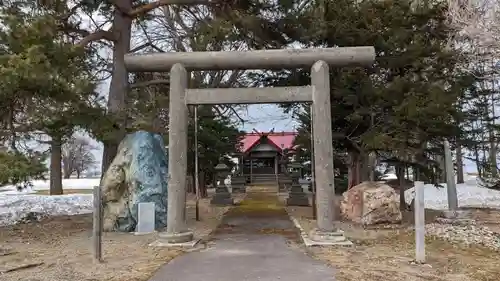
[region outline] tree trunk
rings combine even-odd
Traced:
[[[474,152],[476,167],[478,174],[478,175],[481,179],[482,175],[482,171],[480,162],[479,157],[479,149],[477,145],[474,145]]]
[[[497,146],[495,134],[493,130],[494,130],[495,123],[496,119],[495,100],[495,96],[496,92],[492,90],[491,97],[491,112],[492,116],[491,121],[491,125],[489,131],[489,139],[490,145],[489,158],[489,162],[491,177],[495,179],[498,175],[497,156]]]
[[[490,132],[490,136],[489,140],[490,144],[489,159],[489,164],[488,166],[490,167],[489,171],[492,178],[496,178],[498,174],[497,165],[497,158],[496,160],[497,154],[497,146],[493,132]]]
[[[374,181],[376,180],[375,169],[377,165],[377,158],[375,152],[371,152],[369,155],[369,179],[370,181]]]
[[[361,165],[359,157],[359,153],[356,151],[352,151],[348,152],[348,165],[347,170],[348,180],[349,178],[347,189],[349,189],[359,184],[361,180],[360,177],[360,173]]]
[[[396,165],[396,175],[399,182],[399,190],[400,210],[406,210],[405,191],[405,180],[404,176],[405,172],[405,166],[403,165]]]
[[[187,192],[189,193],[196,194],[196,192],[194,184],[194,177],[192,175],[188,175],[187,178],[186,185],[187,183]]]
[[[444,183],[446,182],[445,167],[445,163],[444,156],[442,155],[437,155],[436,160],[438,163],[439,171],[437,179],[438,183]]]
[[[372,167],[370,155],[362,151],[359,155],[360,169],[360,173],[359,182],[369,181],[371,178],[371,171]]]
[[[49,195],[63,195],[62,178],[62,167],[61,163],[62,153],[62,147],[61,138],[56,137],[52,137],[51,145],[50,178],[50,186]]]
[[[207,198],[208,196],[205,177],[205,173],[202,169],[199,173],[199,182],[200,198]]]
[[[456,156],[457,174],[457,183],[459,184],[464,183],[464,177],[463,158],[462,147],[460,143],[458,142],[457,141]]]
[[[348,152],[348,189],[349,189],[361,183],[362,180],[367,178],[362,176],[364,170],[366,173],[366,169],[362,169],[363,163],[362,159],[362,155],[359,152],[355,151],[352,151]]]
[[[66,161],[62,160],[63,164],[62,162],[63,175],[65,179],[66,179],[70,178],[71,174],[71,166],[68,162],[67,164],[68,161]]]
[[[77,179],[80,179],[81,174],[78,170],[76,173],[77,175]]]
[[[118,133],[116,139],[105,142],[104,147],[102,163],[102,175],[106,172],[113,159],[116,155],[118,146],[125,134],[126,120],[126,99],[128,91],[128,73],[125,67],[124,58],[125,54],[129,52],[130,48],[131,34],[132,18],[126,15],[119,10],[115,8],[112,30],[119,35],[113,46],[113,69],[108,98],[108,111],[117,118],[117,127]],[[132,8],[132,0],[118,0],[122,9],[129,10]]]

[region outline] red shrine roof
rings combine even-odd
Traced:
[[[257,144],[262,137],[267,136],[267,137],[271,144],[275,145],[279,150],[288,149],[292,149],[294,146],[293,142],[295,138],[298,134],[297,132],[283,132],[257,133],[251,132],[253,133],[248,133],[243,137],[242,144],[242,152],[245,153],[249,151],[253,147]]]

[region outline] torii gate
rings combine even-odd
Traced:
[[[188,105],[217,104],[246,104],[300,102],[312,102],[314,157],[316,192],[317,228],[313,231],[311,238],[326,242],[336,236],[334,207],[334,175],[332,138],[330,92],[329,66],[339,67],[352,66],[371,66],[375,59],[375,51],[373,47],[342,47],[338,48],[294,49],[218,52],[186,52],[158,53],[139,55],[125,55],[125,62],[127,69],[132,72],[170,72],[169,135],[169,184],[167,227],[166,233],[160,233],[163,243],[185,243],[193,240],[193,233],[188,230],[184,216],[186,196]],[[281,69],[285,68],[311,68],[311,85],[298,87],[248,88],[230,88],[188,89],[188,71],[218,70]]]

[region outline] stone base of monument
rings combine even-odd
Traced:
[[[309,206],[309,200],[306,194],[300,185],[293,185],[290,191],[289,196],[287,200],[287,205],[290,206]]]
[[[234,205],[234,201],[230,194],[231,193],[225,192],[223,193],[215,193],[212,198],[209,204],[222,206]]]
[[[308,235],[303,235],[303,239],[306,246],[330,246],[328,245],[337,246],[351,246],[354,244],[346,238],[342,230],[338,230],[330,232],[321,231],[317,229],[313,229]]]
[[[190,231],[179,233],[172,233],[174,234],[163,232],[159,233],[159,239],[148,246],[154,247],[192,247],[196,246],[200,239],[194,239],[193,233]]]

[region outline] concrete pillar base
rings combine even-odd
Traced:
[[[193,232],[189,231],[184,231],[186,232],[175,233],[161,232],[158,234],[160,243],[165,245],[172,244],[172,245],[177,244],[189,243],[193,241],[194,241],[194,237]]]
[[[331,245],[350,246],[354,244],[346,238],[342,230],[328,231],[323,231],[318,229],[314,229],[308,234],[309,242],[310,246],[319,245]]]

